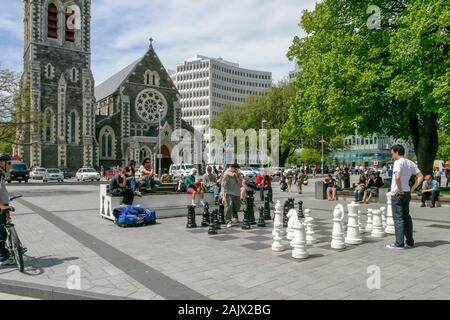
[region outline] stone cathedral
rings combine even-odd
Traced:
[[[24,58],[24,69],[21,86],[31,101],[30,105],[43,121],[32,121],[28,127],[19,129],[17,133],[18,144],[15,148],[15,154],[20,155],[29,166],[42,166],[48,168],[69,168],[75,170],[84,165],[108,168],[113,166],[126,164],[133,159],[140,162],[145,158],[151,158],[154,165],[158,163],[156,156],[161,149],[163,169],[167,169],[171,165],[170,154],[174,146],[170,140],[173,130],[180,128],[194,130],[181,119],[180,95],[154,50],[151,39],[149,50],[143,56],[95,88],[91,68],[90,30],[91,26],[91,0],[24,0],[25,13]],[[159,134],[163,140],[159,146]]]

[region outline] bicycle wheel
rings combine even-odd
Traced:
[[[24,267],[23,254],[22,245],[15,229],[12,225],[10,228],[9,226],[10,240],[11,248],[18,268],[20,272],[24,272]]]

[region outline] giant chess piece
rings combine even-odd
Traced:
[[[390,192],[388,193],[387,194],[387,210],[386,223],[386,227],[385,231],[387,234],[394,235],[395,233],[395,223],[393,218],[392,203],[392,193]]]
[[[269,187],[268,190],[267,196],[269,203],[273,203],[273,194],[272,187]]]
[[[204,227],[208,227],[209,225],[210,214],[209,209],[209,204],[207,203],[205,203],[205,205],[203,209],[203,213],[202,222],[201,226]]]
[[[333,215],[333,224],[332,237],[331,248],[340,250],[341,249],[345,249],[346,247],[344,236],[344,233],[342,220],[344,220],[344,214],[340,209],[336,207],[334,210]]]
[[[266,226],[266,224],[264,218],[264,209],[265,208],[261,207],[259,209],[259,217],[257,225],[260,228],[265,228]]]
[[[289,205],[290,205],[288,201],[289,200],[286,200],[283,207],[283,227],[286,228],[287,228],[288,224],[288,220],[289,218],[287,216],[289,209],[290,211]]]
[[[307,245],[311,246],[312,245],[318,242],[315,236],[314,223],[314,218],[310,216],[311,217],[309,217],[305,219],[306,223],[306,229],[307,227],[306,235],[306,239]]]
[[[246,208],[248,212],[249,216],[249,221],[251,225],[255,225],[256,223],[254,208],[254,192],[250,190],[248,192],[247,190],[246,201]]]
[[[195,212],[195,206],[190,205],[186,208],[188,208],[187,223],[187,227],[188,229],[197,228]]]
[[[373,209],[367,209],[367,219],[365,231],[367,233],[371,233],[373,229]]]
[[[283,214],[281,210],[281,202],[279,201],[277,201],[276,205],[275,203],[274,220],[274,225],[277,223],[281,223],[282,225],[280,228],[280,236],[283,237],[286,235],[286,230],[285,232],[284,227]],[[275,228],[272,234],[274,235],[275,232]]]
[[[294,238],[290,245],[294,247],[292,254],[292,257],[296,259],[305,259],[309,257],[309,255],[307,249],[307,234],[305,231],[305,225],[299,221],[295,221],[295,222],[292,227],[294,231]]]
[[[211,235],[217,235],[218,233],[216,228],[216,224],[214,220],[214,212],[211,212],[210,214],[209,221],[209,225],[208,234]]]
[[[270,203],[268,198],[267,197],[264,203],[264,219],[266,220],[270,220],[272,219],[270,209],[271,211]]]
[[[213,217],[216,230],[221,230],[221,225],[218,215],[219,217],[219,212],[216,208],[214,211],[213,209],[212,215]]]
[[[373,210],[373,227],[372,231],[371,236],[375,238],[381,238],[385,237],[385,233],[383,227],[381,214],[381,210]]]
[[[382,221],[383,230],[385,230],[387,226],[387,218],[386,207],[381,207],[380,209],[381,213]]]
[[[348,244],[357,245],[362,244],[363,241],[360,234],[358,219],[358,211],[359,205],[357,204],[349,204],[348,207],[348,221],[347,236],[345,239],[345,243]]]
[[[244,230],[250,230],[251,228],[250,222],[249,219],[249,214],[247,210],[246,209],[242,212],[244,212],[244,218],[242,226],[243,231]]]
[[[303,201],[299,201],[298,204],[298,218],[301,219],[305,219],[305,216],[303,210]]]
[[[336,207],[341,213],[343,218],[342,219],[342,228],[343,232],[346,232],[347,228],[345,218],[345,210],[343,205],[342,204],[338,204]]]
[[[358,210],[358,223],[360,231],[360,233],[361,235],[365,233],[365,231],[362,225],[362,214],[361,210]]]
[[[288,240],[292,240],[294,237],[294,231],[292,227],[296,221],[299,221],[297,212],[295,209],[291,209],[288,213],[288,217],[289,219],[288,223],[288,227],[286,231],[287,233],[286,237]]]
[[[219,206],[219,221],[221,225],[225,225],[226,224],[225,217],[225,213],[224,206],[225,205],[221,204]]]
[[[280,212],[279,213],[275,215],[274,223],[273,242],[272,246],[272,250],[276,252],[280,252],[286,250],[286,247],[282,242],[283,239],[281,235],[282,225],[283,227],[282,220],[282,215],[280,210],[276,210]],[[278,201],[277,205],[279,204],[279,209],[281,209],[281,205]]]

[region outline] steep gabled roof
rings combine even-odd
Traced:
[[[144,57],[141,57],[123,69],[106,80],[95,88],[95,97],[97,102],[109,96],[119,89],[120,86],[123,82],[137,65]]]

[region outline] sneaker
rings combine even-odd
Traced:
[[[192,200],[191,206],[197,207],[195,206],[197,206],[195,202],[193,201]]]
[[[142,193],[139,191],[135,191],[134,195],[135,193],[135,196],[139,197],[142,197]]]
[[[407,249],[411,249],[415,247],[415,245],[411,245],[405,244],[405,248]]]
[[[387,245],[386,248],[390,249],[399,250],[403,250],[406,248],[403,246],[397,246],[394,244],[389,244],[391,245]]]
[[[0,266],[10,266],[15,264],[15,260],[14,259],[10,257],[11,258],[9,258],[5,260],[0,262]]]
[[[228,222],[226,227],[228,228],[232,228],[233,225],[232,222]]]

